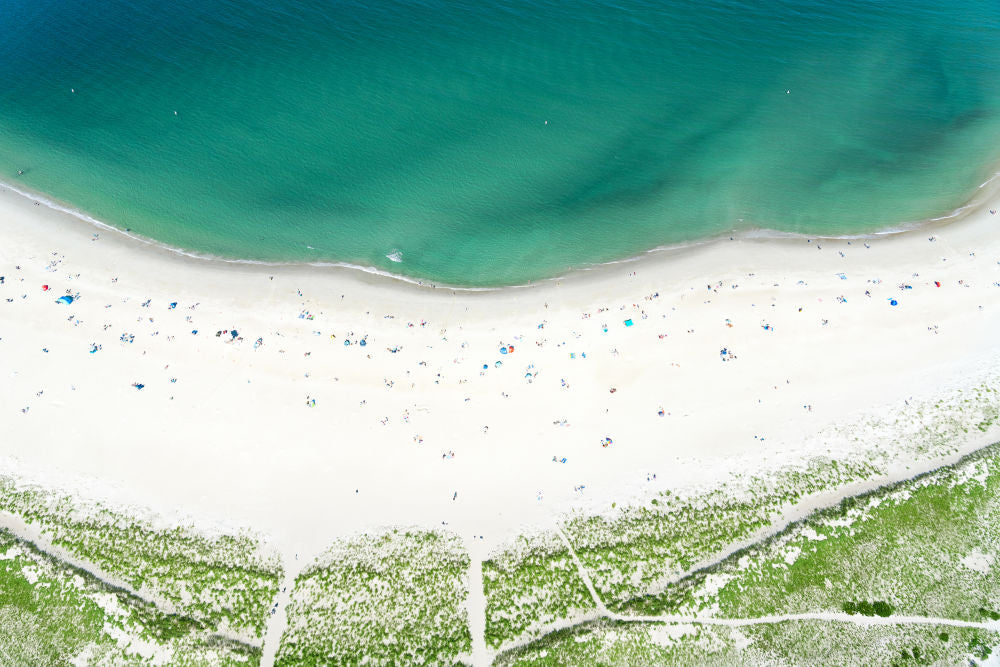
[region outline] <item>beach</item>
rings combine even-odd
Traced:
[[[802,460],[817,453],[814,433],[971,380],[995,358],[1000,317],[1000,203],[993,179],[961,214],[903,232],[846,239],[743,235],[655,253],[524,286],[490,290],[451,289],[336,267],[250,264],[193,258],[86,222],[5,188],[0,193],[0,426],[0,462],[24,479],[201,525],[247,526],[268,536],[291,562],[318,553],[335,538],[378,526],[448,527],[481,553],[522,530],[572,510],[601,511],[659,490],[703,484],[739,472]]]

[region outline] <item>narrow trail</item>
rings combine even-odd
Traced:
[[[492,655],[486,643],[486,601],[482,571],[485,551],[481,544],[472,539],[468,545],[470,559],[469,594],[466,605],[468,616],[469,629],[472,639],[472,664],[477,665],[488,665],[492,663]]]
[[[303,568],[298,560],[293,560],[295,568],[287,568],[276,597],[273,613],[269,613],[265,628],[262,647],[261,667],[271,667],[274,663],[282,635],[287,627],[287,607],[292,593],[294,581]],[[285,563],[289,562],[286,557]]]
[[[556,523],[555,530],[567,548],[577,568],[579,574],[590,594],[597,608],[598,613],[609,618],[611,614],[597,592],[587,571],[583,566],[577,555],[575,550],[560,526]]]

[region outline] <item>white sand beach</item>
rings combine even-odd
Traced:
[[[168,514],[250,526],[267,534],[287,554],[315,554],[337,536],[382,525],[446,526],[485,548],[571,507],[600,508],[650,490],[710,481],[722,471],[744,470],[806,455],[806,438],[825,426],[915,396],[928,396],[973,376],[1000,349],[1000,203],[993,180],[962,214],[906,232],[847,240],[738,237],[608,265],[526,287],[476,292],[418,285],[354,270],[326,267],[253,265],[192,258],[94,226],[3,188],[0,205],[0,465]]]

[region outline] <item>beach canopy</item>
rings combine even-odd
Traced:
[[[630,327],[633,326],[633,321],[630,319],[626,319],[624,322],[624,323],[626,327]]]
[[[71,304],[74,300],[72,296],[66,295],[59,297],[55,302],[67,305]]]

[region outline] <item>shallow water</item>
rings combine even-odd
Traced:
[[[349,262],[448,283],[489,285],[519,282],[735,229],[767,228],[816,234],[851,234],[941,215],[963,203],[1000,156],[1000,10],[995,1],[835,2],[638,2],[348,2],[219,0],[127,1],[7,0],[0,25],[0,178],[50,195],[103,220],[177,247],[233,258]]]

